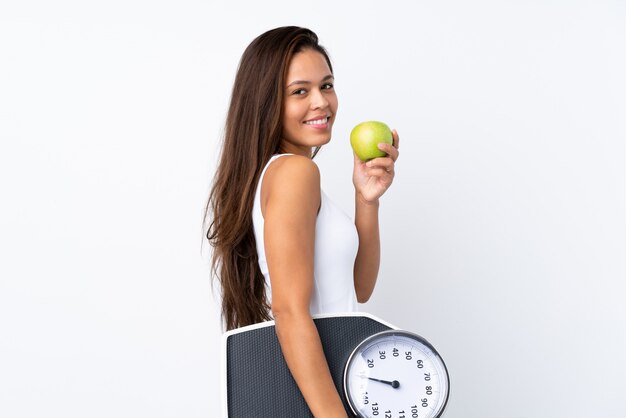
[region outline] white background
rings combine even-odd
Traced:
[[[236,2],[115,0],[104,2],[64,1],[2,1],[0,15],[0,417],[218,417],[220,413],[220,310],[211,291],[207,247],[201,252],[203,209],[217,158],[227,103],[239,58],[249,42],[267,29],[292,24],[315,30],[333,58],[340,109],[332,141],[317,157],[325,191],[348,212],[352,211],[350,128],[362,120],[379,119],[398,129],[401,142],[396,181],[381,203],[382,263],[376,294],[362,309],[428,338],[445,357],[453,385],[448,417],[481,418],[623,416],[626,337],[626,184],[626,5],[619,1],[378,1],[297,3],[292,1]]]

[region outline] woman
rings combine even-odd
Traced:
[[[399,139],[394,130],[394,146],[382,144],[378,147],[389,155],[364,163],[354,157],[355,216],[354,223],[334,205],[320,189],[320,173],[312,158],[319,148],[330,141],[338,104],[330,59],[314,33],[305,28],[281,27],[267,32],[256,38],[244,52],[236,76],[226,123],[223,148],[205,216],[212,211],[212,220],[206,235],[214,248],[212,266],[221,284],[223,316],[228,330],[274,318],[277,334],[286,362],[310,409],[316,417],[347,417],[340,398],[332,380],[311,314],[356,311],[358,302],[365,303],[373,291],[379,266],[380,248],[378,225],[378,200],[392,183]]]

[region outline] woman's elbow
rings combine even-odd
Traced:
[[[370,298],[372,294],[372,291],[370,291],[355,289],[356,290],[356,294],[357,302],[363,304],[369,301]]]
[[[304,307],[290,303],[284,304],[274,304],[272,307],[272,315],[275,321],[277,327],[283,324],[289,324],[296,323],[299,321],[309,319],[311,318],[310,313],[308,307]]]

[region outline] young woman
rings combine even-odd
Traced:
[[[355,217],[353,221],[336,207],[320,188],[320,171],[312,159],[319,148],[330,141],[338,106],[331,61],[312,30],[296,27],[281,27],[262,34],[249,45],[242,56],[236,77],[226,123],[222,153],[205,215],[212,217],[206,236],[213,247],[212,265],[222,289],[222,310],[227,330],[274,318],[281,348],[289,368],[313,414],[317,417],[347,417],[340,398],[332,381],[312,315],[322,313],[356,311],[358,302],[365,303],[373,292],[379,266],[380,250],[378,219],[379,199],[392,183],[399,139],[394,130],[394,145],[382,144],[378,147],[388,155],[365,163],[354,157]]]

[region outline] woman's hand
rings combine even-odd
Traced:
[[[373,159],[367,162],[363,162],[354,154],[354,160],[353,183],[357,193],[357,198],[361,198],[364,203],[376,203],[378,200],[392,184],[395,173],[394,167],[399,155],[399,137],[397,131],[392,129],[393,145],[382,143],[377,147],[388,155],[387,156]]]

